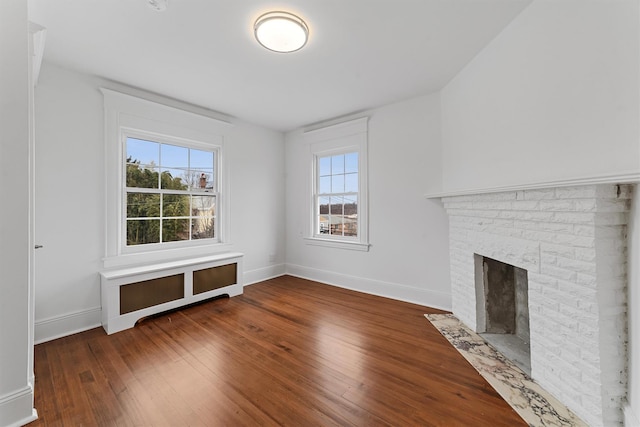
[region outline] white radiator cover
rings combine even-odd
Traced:
[[[449,216],[452,304],[454,314],[471,328],[476,329],[476,300],[474,270],[474,253],[485,256],[528,270],[532,377],[569,407],[588,424],[594,426],[620,425],[627,380],[626,361],[626,274],[627,257],[626,230],[632,190],[630,185],[602,184],[446,197],[442,199]]]

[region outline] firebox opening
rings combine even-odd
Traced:
[[[474,260],[475,264],[477,331],[485,340],[529,375],[531,374],[529,321],[527,270],[480,255],[474,254]]]

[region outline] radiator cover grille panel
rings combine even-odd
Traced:
[[[237,263],[224,265],[200,270],[198,270],[193,272],[193,293],[194,295],[231,285],[237,283]]]
[[[184,298],[184,274],[178,274],[124,285],[120,287],[120,315],[150,307],[164,303],[177,300]]]

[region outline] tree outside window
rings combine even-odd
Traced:
[[[125,178],[126,206],[126,238],[127,246],[131,246],[203,239],[216,239],[216,205],[217,193],[216,166],[217,152],[172,144],[127,137],[126,141]]]

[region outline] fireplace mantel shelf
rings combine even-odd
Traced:
[[[583,185],[606,184],[627,184],[640,182],[640,171],[626,173],[586,177],[554,181],[550,181],[526,184],[468,189],[456,190],[425,194],[425,198],[430,199],[435,199],[449,197],[495,193],[513,191],[534,190],[563,187],[569,187]]]

